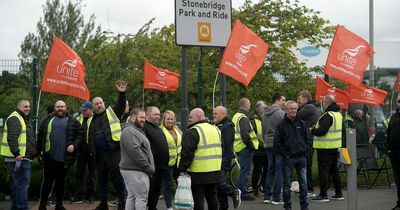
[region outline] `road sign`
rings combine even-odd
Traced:
[[[175,0],[175,21],[176,43],[179,45],[206,46],[221,47],[225,47],[228,41],[231,31],[231,0]]]

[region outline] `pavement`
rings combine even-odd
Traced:
[[[390,190],[388,187],[378,187],[376,186],[369,190],[365,188],[359,188],[357,194],[358,206],[357,210],[389,210],[393,208],[397,199],[396,192],[396,186],[393,184]],[[332,201],[325,203],[317,203],[309,202],[309,210],[347,210],[347,191],[343,191],[345,197],[344,201]],[[261,209],[276,210],[282,210],[284,205],[279,205],[267,204],[263,203],[263,196],[257,197],[255,201],[243,201],[241,205],[238,209],[245,210],[257,210]],[[98,205],[98,201],[94,204],[85,203],[81,204],[69,204],[67,200],[63,203],[67,210],[89,210],[93,209]],[[292,194],[292,210],[300,210],[299,199],[297,195]],[[10,209],[11,201],[0,201],[0,210],[6,210]],[[158,205],[158,209],[162,210],[166,209],[164,200],[159,200]],[[30,202],[30,206],[32,210],[37,210],[38,206],[38,202]],[[47,210],[54,210],[54,207],[48,207]],[[333,195],[334,191],[329,191],[328,194]],[[116,208],[110,207],[110,210],[118,209]],[[231,200],[229,205],[232,206]]]

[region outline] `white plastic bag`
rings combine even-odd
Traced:
[[[178,209],[192,209],[194,208],[194,204],[193,197],[191,189],[191,180],[190,176],[186,175],[182,175],[178,177],[178,183],[175,195],[174,203],[175,201],[175,207]]]
[[[290,190],[293,192],[299,192],[299,182],[297,181],[293,181],[292,183],[291,181],[291,186]]]

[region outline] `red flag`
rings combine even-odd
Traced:
[[[143,85],[145,89],[154,89],[158,90],[162,92],[172,91],[176,91],[178,87],[180,74],[164,69],[158,68],[154,66],[147,61],[145,59],[144,64],[144,83]]]
[[[400,90],[400,70],[397,75],[397,78],[395,83],[394,86],[393,90],[396,92],[399,92]]]
[[[350,103],[355,104],[360,104],[371,105],[371,106],[384,104],[387,93],[386,91],[364,85],[358,86],[348,85],[347,92],[349,93],[350,97]]]
[[[56,37],[53,42],[50,51],[48,59],[42,80],[41,89],[42,91],[49,92],[76,97],[87,101],[90,97],[90,93],[85,83],[85,68],[81,59],[78,54],[74,51],[60,39]]]
[[[338,88],[334,87],[327,82],[322,79],[323,78],[317,77],[316,82],[316,87],[315,100],[319,101],[323,100],[325,96],[330,95],[336,96],[335,97],[336,101],[339,106],[343,109],[348,109],[349,105],[349,95],[344,91]]]
[[[268,45],[259,37],[252,31],[244,25],[238,20],[236,20],[233,27],[229,40],[226,47],[219,67],[219,71],[229,76],[247,86],[256,73],[263,63],[268,51]]]
[[[369,43],[360,37],[343,27],[338,25],[332,42],[327,60],[325,66],[324,73],[333,77],[339,79],[355,86],[359,86],[362,82],[365,70],[369,63],[372,56],[374,52],[372,47],[369,44]]]

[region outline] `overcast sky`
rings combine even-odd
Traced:
[[[103,28],[114,32],[127,33],[134,33],[149,20],[154,17],[156,18],[154,27],[169,24],[174,22],[174,0],[169,0],[84,0],[86,7],[82,9],[84,13],[88,18],[91,13],[95,15],[97,24],[101,24]],[[45,0],[0,0],[0,59],[16,59],[20,49],[20,45],[28,32],[36,32],[36,25],[42,15],[42,10]],[[374,8],[375,12],[374,16],[375,20],[375,66],[382,67],[400,67],[400,14],[398,10],[400,7],[400,0],[375,0]],[[332,25],[340,24],[344,26],[355,33],[368,40],[369,26],[369,0],[300,0],[301,3],[310,8],[320,11],[323,18],[330,20]],[[319,57],[310,60],[316,64],[322,64],[326,58],[324,50]],[[232,0],[232,4],[234,8],[238,8],[245,0]]]

